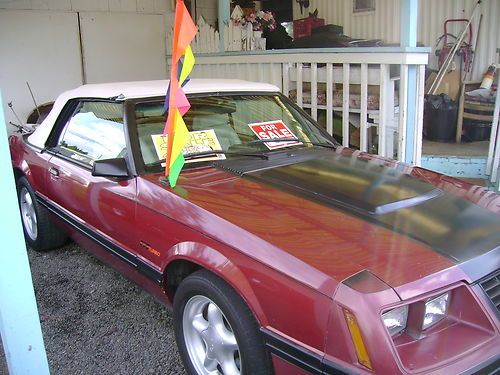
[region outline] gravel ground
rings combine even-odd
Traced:
[[[2,343],[2,340],[0,340],[0,375],[3,375],[8,373],[7,369],[7,365],[5,359]]]
[[[134,284],[75,244],[71,243],[62,248],[46,253],[28,252],[51,375],[144,374],[185,374],[175,343],[171,312],[149,295]],[[0,342],[0,374],[7,374]]]

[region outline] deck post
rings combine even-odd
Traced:
[[[4,244],[0,250],[0,331],[9,373],[14,374],[50,374],[41,330],[36,302],[22,228],[13,174],[7,140],[6,125],[2,106],[0,105],[0,163],[4,176],[0,184],[0,193],[3,209],[3,219],[0,226],[0,235]],[[0,103],[3,102],[0,93]]]
[[[219,41],[219,51],[224,53],[225,47],[225,38],[227,37],[225,34],[225,24],[229,23],[230,15],[230,0],[218,0],[218,15]]]
[[[406,90],[407,88],[407,104],[406,108],[407,112],[406,117],[407,121],[406,128],[404,161],[412,164],[417,163],[419,158],[415,156],[420,154],[416,148],[419,143],[416,138],[416,134],[421,132],[416,131],[419,125],[417,120],[419,107],[417,102],[418,98],[417,91],[418,86],[417,75],[417,66],[409,64],[407,72],[408,72]],[[401,47],[416,47],[417,42],[418,8],[419,0],[401,0],[400,39],[400,43]]]

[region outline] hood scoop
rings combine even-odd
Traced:
[[[330,153],[296,163],[268,168],[245,173],[245,176],[274,186],[291,193],[302,195],[306,198],[313,199],[370,215],[383,215],[404,208],[421,204],[442,194],[441,190],[435,188],[431,185],[395,169],[350,157],[342,156]]]

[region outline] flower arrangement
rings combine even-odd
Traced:
[[[240,26],[245,27],[248,23],[252,24],[253,31],[262,31],[265,29],[274,30],[276,27],[276,22],[272,13],[263,11],[258,11],[258,12],[250,14],[241,18],[232,19],[235,26]]]

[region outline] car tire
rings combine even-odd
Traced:
[[[31,186],[25,177],[21,177],[17,182],[18,201],[20,208],[22,225],[26,242],[33,250],[42,252],[62,246],[67,240],[67,236],[50,220],[48,211],[37,202],[35,194]]]
[[[176,292],[173,306],[175,334],[181,357],[188,374],[197,375],[212,373],[249,375],[254,374],[273,374],[270,357],[264,345],[258,324],[249,308],[238,294],[220,278],[205,270],[201,270],[192,274],[183,280]]]

